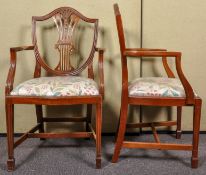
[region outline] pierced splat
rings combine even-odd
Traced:
[[[71,14],[71,12],[66,10],[61,13],[56,14],[53,18],[57,28],[59,37],[57,43],[56,42],[55,47],[59,52],[60,58],[58,66],[57,65],[56,70],[67,71],[75,70],[71,63],[71,61],[70,59],[75,50],[74,44],[74,40],[73,38],[75,29],[77,24],[79,20],[79,17],[74,14]]]

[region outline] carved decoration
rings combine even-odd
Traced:
[[[56,14],[53,18],[57,28],[59,36],[57,43],[56,42],[55,47],[59,52],[60,56],[60,60],[58,65],[56,68],[56,70],[70,71],[74,69],[71,64],[70,58],[73,53],[75,49],[74,44],[74,39],[73,39],[75,28],[76,30],[76,26],[79,20],[79,17],[71,13],[72,12],[68,10],[64,10],[60,13]]]

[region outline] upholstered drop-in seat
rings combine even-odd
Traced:
[[[13,95],[34,96],[82,96],[95,95],[99,95],[99,92],[98,87],[95,81],[91,79],[77,76],[57,76],[53,77],[47,77],[35,78],[24,82],[20,84],[15,88],[13,90],[10,94]]]
[[[153,96],[172,97],[185,97],[185,91],[179,79],[174,78],[156,77],[146,77],[144,78],[138,78],[134,80],[129,83],[129,95],[132,96]]]

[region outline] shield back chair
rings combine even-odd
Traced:
[[[6,114],[8,145],[8,160],[7,162],[8,170],[11,171],[15,169],[14,149],[28,138],[39,138],[43,139],[50,138],[93,138],[96,143],[96,167],[101,169],[101,136],[102,114],[102,102],[104,94],[103,56],[104,50],[96,47],[98,32],[98,19],[87,18],[79,12],[72,8],[68,7],[61,7],[44,16],[36,16],[32,17],[32,46],[16,47],[10,49],[10,67],[7,79],[5,91]],[[27,132],[22,135],[18,140],[14,142],[14,104],[28,104],[35,105],[37,120],[37,125]],[[37,33],[38,28],[37,25],[48,20],[52,20],[52,26],[45,28],[54,28],[56,32],[56,39],[54,43],[50,43],[56,52],[57,57],[55,57],[58,63],[54,68],[49,65],[40,50],[39,41],[39,36]],[[33,49],[36,62],[34,74],[33,78],[20,84],[13,89],[13,85],[15,76],[17,52]],[[79,104],[87,105],[87,113],[85,117],[54,118],[47,116],[43,116],[42,107],[44,105],[76,105]],[[91,26],[92,35],[91,43],[87,42],[88,46],[90,46],[89,53],[82,64],[78,65],[72,64],[72,59],[75,59],[74,55],[79,51],[75,46],[82,43],[74,43],[81,40],[75,40],[75,33],[79,28],[80,22],[84,23],[87,25]],[[86,125],[86,132],[55,133],[46,133],[44,129],[44,122],[84,122]],[[98,58],[98,83],[94,82],[93,60],[97,52]],[[93,129],[91,125],[92,106],[95,106],[96,129]],[[44,78],[41,73],[43,69],[48,74]],[[81,73],[85,70],[88,77],[83,77]]]
[[[114,3],[114,9],[116,20],[118,34],[121,54],[122,74],[122,90],[121,103],[120,118],[114,153],[112,160],[113,163],[117,163],[121,149],[122,148],[134,148],[149,149],[172,150],[186,150],[192,152],[191,164],[192,168],[198,168],[198,146],[200,123],[201,111],[202,99],[195,94],[191,86],[183,73],[181,66],[181,52],[169,52],[165,50],[151,49],[141,49],[128,48],[126,47],[124,33],[121,16],[118,5]],[[193,139],[192,144],[161,143],[155,128],[157,126],[168,126],[177,125],[178,121],[181,125],[181,110],[183,106],[191,106],[194,108],[193,119]],[[147,123],[139,122],[141,123],[127,123],[128,105],[149,106],[173,106],[177,107],[177,121],[166,121]],[[128,73],[127,60],[129,56],[131,60],[135,57],[144,59],[149,58],[162,58],[163,64],[168,77],[148,77],[138,78],[128,83]],[[125,134],[126,128],[142,128],[145,127],[151,127],[154,136],[155,142],[135,142],[125,141]],[[167,59],[174,59],[175,61],[176,69],[178,77],[175,77],[174,74],[167,63]],[[180,127],[176,129],[180,131]],[[177,137],[179,139],[179,132]],[[156,86],[156,88],[152,87]]]

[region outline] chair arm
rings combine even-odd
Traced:
[[[176,52],[162,51],[153,51],[155,50],[149,51],[150,50],[144,51],[136,51],[138,50],[134,51],[135,50],[131,51],[130,49],[125,49],[125,51],[123,53],[124,56],[135,57],[154,57],[152,56],[159,57],[157,56],[162,57],[164,56],[169,57],[173,57],[177,55],[181,55],[181,53],[180,52]]]
[[[154,48],[156,49],[152,48],[126,48],[127,51],[168,51],[165,49],[158,49]]]
[[[13,86],[15,74],[16,68],[16,53],[20,51],[29,50],[33,50],[34,48],[34,46],[22,46],[20,47],[16,47],[10,48],[10,66],[9,71],[7,77],[5,90],[5,94],[7,95],[13,90]]]
[[[177,52],[159,51],[131,51],[126,49],[123,53],[125,55],[123,56],[138,57],[163,57],[161,58],[169,57],[173,57],[175,58],[176,70],[179,78],[184,88],[186,96],[186,103],[189,104],[194,104],[194,93],[192,88],[185,76],[182,70],[181,63],[181,52]],[[172,73],[171,76],[174,76]]]
[[[103,99],[104,97],[104,72],[103,65],[104,53],[105,49],[99,48],[94,49],[98,52],[98,66],[99,82],[99,88],[100,94],[102,94]]]
[[[21,47],[16,47],[10,48],[10,51],[15,51],[16,52],[26,50],[33,50],[34,48],[34,46],[19,46]]]
[[[128,55],[132,54],[132,53],[130,52],[135,52],[135,53],[133,53],[134,54],[133,57],[135,54],[136,53],[137,55],[137,51],[138,52],[140,51],[149,52],[155,52],[153,51],[157,52],[162,51],[168,51],[165,49],[156,49],[140,48],[133,48],[135,49],[131,48],[127,48],[125,52],[127,53],[124,53]],[[162,56],[162,59],[163,65],[168,76],[168,77],[173,78],[175,77],[174,74],[170,68],[167,62],[167,60],[166,56]],[[142,53],[138,53],[139,54],[140,54]]]

